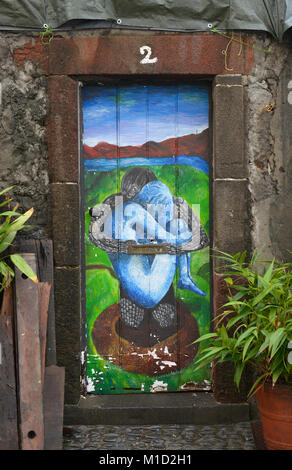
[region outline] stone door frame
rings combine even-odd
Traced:
[[[211,193],[210,208],[213,213],[211,228],[212,247],[224,251],[238,252],[250,248],[249,199],[247,168],[245,148],[245,76],[253,65],[252,48],[245,48],[238,56],[238,44],[232,43],[229,49],[228,66],[222,52],[229,40],[213,33],[179,34],[142,34],[133,33],[66,38],[55,38],[48,49],[45,66],[48,82],[50,110],[47,126],[49,161],[52,236],[54,245],[56,331],[58,364],[66,367],[66,379],[65,400],[66,404],[77,404],[85,391],[85,289],[82,269],[84,265],[83,240],[83,217],[81,204],[82,182],[80,161],[81,151],[81,122],[80,89],[83,83],[95,83],[103,77],[112,78],[129,77],[132,81],[135,77],[186,78],[194,80],[204,78],[212,81],[212,110],[213,132],[211,147],[212,163],[210,177]],[[240,394],[235,390],[231,368],[223,364],[212,369],[215,399],[221,402],[241,402],[245,396],[245,386]],[[224,301],[226,294],[221,276],[216,271],[216,262],[213,262],[213,312],[217,311]],[[143,45],[151,48],[150,62],[142,63],[146,55],[139,50]]]

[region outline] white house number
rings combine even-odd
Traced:
[[[158,60],[158,58],[156,57],[151,58],[152,51],[151,47],[145,45],[140,47],[140,54],[146,56],[139,62],[142,64],[156,63]]]
[[[292,105],[292,90],[288,92],[288,102],[291,106]],[[292,89],[292,80],[290,80],[288,84],[288,90],[291,89]]]

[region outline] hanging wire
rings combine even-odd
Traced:
[[[225,69],[228,71],[233,71],[233,68],[229,68],[227,64],[227,61],[228,51],[231,44],[234,39],[234,34],[232,31],[232,36],[229,41],[226,47],[226,49],[222,50],[222,54],[224,55]]]
[[[217,30],[218,29],[211,24],[208,24],[208,28],[214,33],[216,33],[232,41],[239,43],[239,44],[247,46],[265,53],[270,53],[274,52],[270,49],[265,49],[259,48],[250,43],[243,41],[241,39],[237,39],[233,36],[233,32],[232,35],[232,36],[227,35],[227,34]]]

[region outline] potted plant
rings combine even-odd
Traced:
[[[239,389],[242,373],[247,365],[251,365],[255,373],[253,385],[249,393],[249,397],[256,394],[266,444],[268,449],[292,449],[292,364],[290,350],[292,338],[292,264],[261,260],[259,255],[256,251],[249,262],[246,261],[246,252],[233,255],[220,252],[219,258],[225,262],[223,273],[229,294],[228,301],[223,306],[224,311],[216,317],[216,324],[214,332],[202,336],[196,341],[202,343],[197,359],[197,369],[212,361],[222,362],[231,361],[234,365],[234,381]]]
[[[37,282],[37,277],[35,273],[25,260],[18,254],[11,254],[7,251],[12,244],[16,236],[17,232],[26,227],[25,223],[33,215],[33,207],[24,214],[17,213],[18,206],[16,205],[12,210],[8,209],[13,198],[9,198],[8,193],[13,187],[9,187],[0,192],[0,197],[2,201],[0,204],[0,210],[5,206],[9,206],[0,213],[0,293],[3,294],[3,290],[7,289],[10,285],[14,277],[14,271],[11,265],[14,265],[21,270],[24,274],[35,282]]]

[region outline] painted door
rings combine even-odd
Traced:
[[[106,85],[87,86],[83,88],[84,143],[84,193],[86,273],[87,344],[87,391],[96,394],[129,393],[184,390],[189,387],[206,386],[209,380],[209,368],[195,370],[198,345],[193,343],[200,335],[209,331],[210,315],[209,205],[209,136],[209,88],[207,82],[191,83]]]

